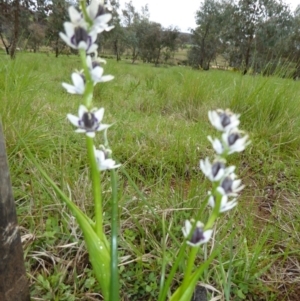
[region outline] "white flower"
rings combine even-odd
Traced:
[[[101,131],[108,128],[111,125],[103,124],[101,123],[104,113],[104,108],[100,108],[99,110],[88,111],[86,107],[84,105],[80,105],[78,113],[78,117],[68,113],[67,117],[71,123],[75,126],[79,127],[78,128],[75,132],[80,133],[86,133],[86,135],[92,138],[95,137],[95,132],[97,131]]]
[[[218,186],[217,191],[223,195],[232,196],[237,196],[240,191],[246,186],[242,185],[241,184],[241,180],[239,179],[235,179],[236,177],[237,176],[233,173],[224,178],[221,182],[219,188]]]
[[[222,178],[231,173],[235,170],[235,166],[231,166],[226,168],[224,162],[220,159],[215,161],[211,164],[208,158],[204,159],[206,160],[200,160],[200,168],[206,177],[208,177],[210,181],[220,181]]]
[[[220,140],[216,138],[214,139],[210,136],[207,137],[210,142],[211,142],[213,147],[217,154],[223,154],[224,150],[224,148],[221,141]]]
[[[117,168],[121,166],[121,164],[115,164],[115,162],[114,160],[110,158],[111,154],[112,153],[110,149],[105,149],[102,145],[102,149],[98,150],[94,147],[94,151],[97,164],[98,168],[100,171],[113,169]]]
[[[111,75],[107,75],[103,76],[104,69],[101,67],[97,59],[93,60],[92,60],[91,56],[87,56],[86,62],[87,60],[87,65],[89,69],[94,84],[101,82],[106,82],[111,80],[115,77]]]
[[[237,114],[234,114],[229,110],[228,109],[224,111],[224,110],[219,109],[217,110],[208,112],[208,116],[211,123],[217,130],[225,132],[226,131],[237,128],[240,122],[239,117],[241,116]]]
[[[224,146],[227,150],[228,148],[228,154],[230,154],[236,152],[240,152],[244,150],[246,146],[250,144],[250,141],[247,141],[249,137],[248,135],[242,136],[243,132],[237,129],[233,129],[231,130],[226,132],[222,134],[222,139],[224,143]]]
[[[111,20],[112,16],[110,13],[106,13],[105,10],[106,6],[103,3],[103,1],[96,0],[92,0],[91,4],[87,7],[87,13],[89,17],[92,21],[93,22],[92,29],[93,30],[94,30],[98,33],[100,33],[104,31],[109,31],[115,27],[113,26],[109,26],[107,23]]]
[[[101,63],[105,64],[107,63],[105,59],[100,58],[98,55],[98,51],[97,50],[92,53],[90,53],[90,55],[92,59],[92,61],[95,61],[99,63],[99,64]]]
[[[237,129],[233,129],[231,130],[223,133],[222,136],[222,141],[216,138],[214,139],[210,136],[208,136],[208,140],[211,142],[213,147],[217,154],[222,155],[225,151],[227,154],[231,154],[235,152],[240,152],[244,150],[246,146],[250,145],[250,141],[247,141],[249,137],[248,135],[242,136],[243,132]]]
[[[73,85],[68,84],[66,83],[62,83],[62,86],[66,89],[68,93],[75,94],[83,94],[85,89],[85,80],[83,74],[78,72],[73,72],[71,78],[72,76]]]
[[[235,198],[229,201],[227,195],[222,195],[220,208],[220,212],[224,212],[230,210],[236,206],[237,204],[237,199]],[[208,203],[213,209],[215,206],[215,197],[212,195],[210,195]]]
[[[88,32],[84,25],[80,25],[76,26],[71,22],[66,22],[64,23],[65,33],[60,32],[59,34],[61,38],[65,41],[66,44],[72,48],[77,49],[83,49],[88,53],[94,52],[98,47],[99,46],[95,44],[95,42],[97,38],[97,32],[96,30],[92,30]]]
[[[182,228],[182,231],[185,238],[189,238],[190,239],[186,242],[190,245],[194,247],[208,242],[212,236],[213,230],[209,230],[203,231],[203,227],[204,225],[199,221],[197,221],[196,226],[192,235],[191,234],[192,229],[193,231],[193,226],[189,220],[185,220],[185,227]]]

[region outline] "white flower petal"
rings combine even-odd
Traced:
[[[208,204],[209,206],[213,208],[215,207],[215,201],[213,196],[212,195],[209,197]]]
[[[74,48],[74,45],[70,42],[70,38],[65,34],[61,32],[60,31],[59,35],[62,40],[69,46],[73,48]]]
[[[86,62],[89,69],[92,69],[92,59],[90,55],[89,54],[86,58]]]
[[[78,45],[77,46],[78,50],[79,49],[87,50],[88,48],[88,43],[87,45],[86,41],[80,41]]]
[[[207,243],[210,239],[212,235],[213,231],[214,230],[209,229],[209,230],[204,231],[203,236],[204,236],[204,240],[202,240],[200,244],[202,244]]]
[[[77,89],[73,86],[69,84],[65,83],[62,83],[62,86],[66,89],[68,93],[73,94],[78,94],[77,91]]]
[[[78,24],[82,19],[82,17],[80,13],[74,8],[76,7],[70,6],[68,10],[71,22],[74,23]]]
[[[225,202],[227,203],[221,204],[221,207],[220,212],[224,212],[228,211],[232,209],[236,206],[238,202],[237,202],[236,198],[230,201]]]
[[[96,51],[98,47],[98,45],[94,44],[92,44],[87,51],[87,53],[92,53]]]
[[[86,133],[86,130],[81,128],[79,128],[74,131],[77,133]]]
[[[115,26],[113,25],[111,26],[107,26],[103,29],[108,32],[109,31],[115,28]]]
[[[224,150],[223,146],[220,140],[215,138],[216,139],[212,139],[212,138],[213,137],[209,136],[207,137],[210,142],[211,142],[213,147],[217,154],[221,154],[225,151]]]
[[[94,151],[97,164],[99,170],[101,171],[118,168],[122,164],[118,164],[116,165],[114,160],[110,158],[106,158],[104,157],[111,153],[111,150],[109,149],[100,150],[96,150],[96,148],[94,148]]]
[[[67,114],[67,117],[68,119],[73,125],[78,127],[79,123],[79,119],[78,117],[71,114]]]
[[[74,24],[73,24],[70,22],[64,22],[63,27],[64,25],[65,32],[67,37],[69,37],[69,38],[73,36],[75,32],[75,29]]]
[[[98,110],[94,112],[94,114],[99,123],[102,121],[104,115],[105,109],[103,108],[102,108],[98,109]]]
[[[98,56],[97,60],[102,63],[106,64],[108,62],[106,60],[99,57]]]
[[[83,105],[81,105],[79,106],[78,115],[81,120],[83,116],[83,115],[88,112],[87,108]]]
[[[90,18],[93,20],[96,18],[96,15],[98,11],[99,5],[101,4],[99,0],[92,0],[90,4],[87,8],[87,12]]]
[[[101,77],[101,82],[105,82],[110,81],[114,79],[114,76],[110,75],[106,75]]]
[[[101,131],[106,129],[110,127],[112,125],[104,124],[100,124],[100,125],[97,131]]]
[[[97,17],[95,21],[97,25],[98,24],[103,24],[103,23],[105,24],[109,22],[112,18],[112,15],[110,13],[106,13],[106,14],[101,15]]]
[[[83,94],[85,86],[84,81],[81,75],[75,72],[71,75],[73,83],[76,88],[78,92],[81,92],[78,94]]]
[[[95,136],[95,132],[93,131],[94,132],[90,131],[86,131],[86,135],[91,138],[94,138]]]
[[[192,229],[192,225],[190,221],[189,220],[185,220],[185,225],[182,229],[183,234],[186,239],[189,235]]]

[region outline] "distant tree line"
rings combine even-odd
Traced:
[[[141,8],[141,12],[138,12],[131,2],[125,3],[125,8],[119,13],[119,2],[115,0],[110,1],[112,8],[111,12],[113,16],[112,23],[115,27],[113,31],[107,32],[100,36],[100,44],[102,49],[110,49],[116,56],[117,60],[121,59],[121,55],[125,53],[130,56],[132,63],[134,63],[137,59],[141,59],[144,62],[154,63],[156,65],[163,61],[168,61],[174,54],[180,44],[180,31],[175,27],[163,28],[161,24],[151,21],[147,5]]]
[[[63,30],[63,23],[67,16],[67,8],[72,1],[54,0],[0,0],[0,38],[7,54],[10,54],[13,59],[17,46],[26,49],[32,49],[35,53],[41,45],[45,45],[53,47],[57,55],[63,45],[58,38],[58,33]]]
[[[300,5],[296,8],[295,12],[291,12],[290,7],[280,0],[241,0],[237,1],[233,0],[204,0],[196,14],[196,29],[192,30],[192,44],[188,53],[188,63],[196,68],[208,70],[211,64],[216,58],[221,56],[228,66],[236,68],[240,70],[245,74],[250,70],[254,72],[263,72],[267,74],[271,74],[281,65],[292,64],[294,69],[294,76],[300,76]]]
[[[51,47],[57,56],[64,51],[71,51],[60,41],[59,32],[63,30],[63,24],[68,18],[68,6],[73,5],[78,6],[80,1],[70,0],[0,0],[0,38],[7,54],[11,54],[12,59],[15,55],[16,47],[20,47],[24,49],[29,49],[35,52],[42,46],[46,46]],[[110,0],[111,9],[113,17],[111,23],[115,27],[112,31],[103,33],[99,38],[98,42],[100,51],[103,50],[109,51],[115,55],[117,60],[121,60],[121,55],[125,54],[130,56],[132,63],[139,59],[145,62],[150,62],[156,65],[162,62],[166,62],[173,57],[175,52],[184,42],[185,37],[181,37],[179,30],[175,27],[163,28],[161,24],[150,21],[149,11],[147,5],[141,8],[141,12],[138,12],[131,2],[126,3],[124,9],[121,11],[118,0]]]

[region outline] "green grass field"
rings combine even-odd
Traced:
[[[119,176],[120,239],[119,244],[120,260],[121,296],[124,301],[157,300],[163,251],[161,220],[180,242],[182,238],[181,228],[185,219],[192,218],[211,185],[199,171],[199,159],[214,155],[206,135],[217,135],[207,119],[207,110],[226,107],[241,115],[241,128],[249,133],[252,143],[244,153],[232,156],[229,163],[237,166],[237,171],[246,187],[241,194],[238,207],[220,218],[216,226],[215,242],[226,241],[223,249],[200,280],[208,289],[210,300],[300,300],[300,217],[299,194],[300,170],[300,82],[275,77],[243,76],[235,72],[212,70],[207,72],[192,70],[187,67],[154,67],[150,64],[133,64],[108,60],[104,73],[114,75],[116,80],[96,86],[94,98],[96,106],[105,108],[104,123],[115,123],[109,132],[110,144],[114,152],[114,158],[121,163],[143,193],[143,199],[120,170]],[[11,61],[1,52],[0,57],[0,112],[5,134],[13,188],[24,249],[26,267],[30,281],[32,300],[100,300],[99,287],[93,275],[80,230],[64,204],[41,176],[27,157],[20,136],[38,161],[65,193],[86,212],[93,212],[84,138],[76,133],[66,118],[67,113],[76,114],[82,98],[65,93],[60,82],[70,82],[70,73],[81,65],[77,56],[55,58],[46,54],[18,53],[17,60]],[[104,219],[109,233],[109,188],[107,176],[104,173]],[[177,255],[178,247],[171,237],[166,237],[167,257],[171,262]],[[183,276],[179,272],[174,280],[174,288]],[[214,243],[209,242],[207,252],[211,253]],[[199,262],[203,262],[203,253],[199,252]]]

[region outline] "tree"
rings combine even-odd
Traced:
[[[220,2],[213,0],[205,0],[201,5],[199,10],[196,14],[196,24],[198,25],[196,29],[192,31],[192,46],[188,53],[188,58],[189,64],[196,68],[200,67],[205,70],[208,70],[210,62],[215,59],[220,49],[221,42],[220,39],[220,33],[223,19],[224,15],[222,15],[222,5]]]
[[[272,68],[266,71],[271,72],[276,69],[279,61],[285,61],[285,59],[292,59],[291,54],[291,50],[289,46],[289,42],[292,37],[293,29],[293,17],[288,6],[280,2],[274,1],[268,1],[264,8],[264,16],[257,25],[254,42],[255,41],[254,59],[252,64],[255,71],[259,71],[264,70],[266,65],[273,66]]]
[[[134,22],[135,22],[140,19],[140,16],[136,10],[132,3],[132,1],[125,3],[125,9],[122,10],[123,20],[123,22],[124,26],[128,28],[134,24]]]
[[[294,14],[292,20],[292,28],[290,32],[288,47],[289,54],[289,58],[294,62],[295,66],[295,68],[293,76],[294,79],[299,79],[300,77],[300,5],[298,5],[294,12]]]
[[[297,26],[289,9],[289,7],[280,0],[237,0],[235,3],[234,0],[205,0],[201,5],[199,10],[196,15],[197,28],[192,31],[193,45],[188,54],[189,58],[189,63],[195,67],[199,66],[207,70],[211,61],[217,57],[217,55],[222,55],[228,62],[230,66],[240,69],[245,75],[248,71],[252,67],[255,73],[264,70],[268,64],[268,72],[274,72],[270,69],[275,69],[279,62],[286,62],[292,53],[297,53],[297,47],[294,42],[297,41]]]
[[[53,43],[53,47],[55,51],[55,55],[57,58],[61,50],[65,47],[64,42],[60,41],[59,32],[60,32],[64,31],[63,26],[64,21],[68,19],[68,13],[67,9],[69,5],[67,1],[59,0],[52,0],[52,4],[49,9],[50,13],[48,18],[47,25],[46,34],[49,40]]]
[[[119,1],[117,0],[112,0],[111,3],[112,9],[110,13],[112,14],[112,20],[111,22],[114,27],[115,28],[111,31],[107,32],[104,33],[104,40],[106,45],[113,50],[113,51],[116,56],[117,61],[121,60],[121,54],[124,52],[125,48],[124,30],[122,26],[121,27],[121,22],[120,17],[118,12],[119,6]]]
[[[227,22],[223,22],[222,29],[220,37],[223,42],[225,55],[228,59],[230,66],[241,69],[245,75],[251,66],[255,72],[263,70],[266,64],[272,61],[277,62],[285,52],[284,48],[290,34],[289,31],[291,27],[291,15],[287,5],[280,1],[272,0],[240,0],[236,3],[228,2],[225,11],[229,17]]]
[[[140,25],[137,30],[137,36],[139,43],[139,55],[144,62],[150,62],[155,64],[156,67],[160,63],[161,55],[164,54],[166,61],[177,48],[177,39],[179,35],[179,32],[177,28],[171,28],[166,29],[161,26],[161,24],[154,22],[149,22],[145,20],[140,23]]]
[[[15,54],[20,31],[21,31],[21,28],[26,28],[28,24],[28,19],[32,9],[35,7],[35,2],[31,0],[0,0],[0,37],[4,45],[7,54],[10,54],[11,58],[15,58]]]
[[[45,37],[45,27],[37,22],[32,22],[28,27],[30,35],[29,39],[29,43],[31,46],[34,52],[38,52],[37,51],[40,45],[43,41]]]
[[[142,44],[150,22],[149,19],[149,15],[148,6],[142,7],[142,12],[141,14],[137,12],[131,1],[125,4],[125,9],[122,10],[123,20],[123,25],[125,28],[124,33],[124,37],[126,45],[131,50],[132,56],[132,63],[134,63],[140,54],[142,48]]]
[[[177,52],[180,42],[180,38],[179,40],[180,33],[177,27],[171,27],[171,26],[163,30],[163,51],[164,61],[167,62],[173,55],[173,58],[176,50]]]

